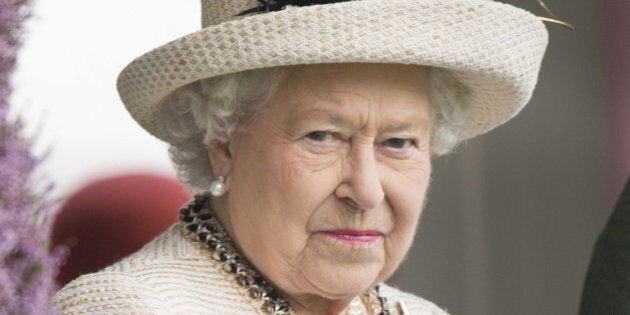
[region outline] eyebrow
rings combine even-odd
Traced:
[[[415,132],[417,131],[424,134],[429,132],[430,126],[430,119],[420,119],[419,124],[405,123],[400,124],[396,124],[389,126],[380,132],[387,133],[396,133],[411,130]]]
[[[315,119],[322,120],[333,125],[338,126],[343,128],[352,129],[356,127],[356,123],[343,115],[337,113],[330,110],[324,109],[309,109],[307,110],[299,110],[295,113],[291,113],[289,116],[289,119],[294,122],[303,121],[307,121]]]
[[[353,119],[348,119],[346,115],[340,114],[335,111],[325,108],[316,109],[298,110],[298,111],[289,115],[289,119],[293,122],[306,121],[314,119],[318,119],[339,127],[345,129],[357,129],[358,127],[356,123]],[[428,133],[430,128],[430,118],[420,118],[414,117],[410,119],[403,117],[400,119],[393,119],[390,124],[378,132],[385,133],[394,133],[408,131],[423,133]]]

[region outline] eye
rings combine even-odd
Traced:
[[[414,140],[412,139],[398,138],[390,138],[385,141],[385,145],[388,147],[395,149],[404,149],[414,144]]]
[[[304,149],[312,153],[319,154],[328,154],[332,153],[337,152],[342,148],[345,142],[337,133],[329,131],[323,131],[319,130],[309,132],[302,137],[300,143]]]
[[[307,134],[306,137],[311,140],[318,142],[323,142],[330,139],[333,135],[329,132],[325,131],[315,131]]]

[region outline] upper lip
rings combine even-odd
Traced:
[[[384,234],[376,230],[362,230],[340,229],[336,229],[334,230],[329,230],[323,231],[324,233],[340,235],[359,236],[379,236]]]

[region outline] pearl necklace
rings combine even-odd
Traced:
[[[219,263],[223,272],[230,277],[232,282],[246,291],[248,297],[256,301],[262,301],[261,311],[265,314],[280,315],[295,314],[288,302],[281,298],[276,289],[238,252],[231,239],[218,219],[209,207],[209,193],[196,195],[191,203],[180,210],[179,219],[185,226],[184,230],[188,237],[205,245],[210,252],[210,258]],[[380,287],[377,285],[362,295],[360,299],[354,299],[346,310],[346,314],[355,315],[364,315],[361,303],[365,304],[369,314],[390,315],[386,297],[381,296],[379,291]]]

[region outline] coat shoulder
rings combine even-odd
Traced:
[[[255,314],[258,306],[248,300],[220,271],[219,267],[209,257],[207,252],[197,243],[192,242],[183,236],[181,225],[175,225],[138,251],[111,265],[98,272],[81,276],[68,284],[57,293],[55,303],[61,314],[187,314]]]
[[[129,274],[113,271],[102,271],[97,273],[84,275],[76,279],[64,287],[55,297],[55,303],[59,311],[63,314],[98,314],[147,313],[160,314],[163,308],[161,300],[154,290]]]

